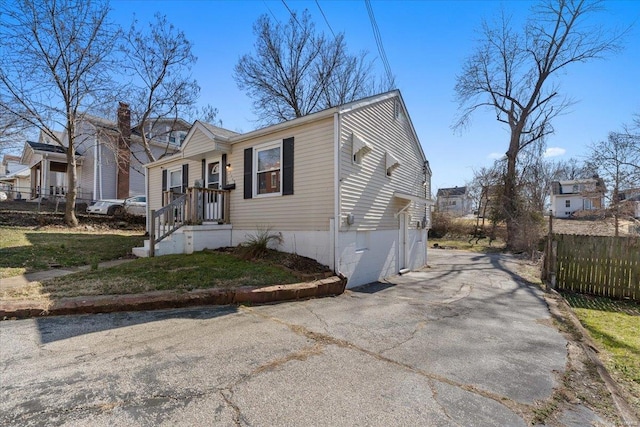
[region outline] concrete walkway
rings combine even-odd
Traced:
[[[88,265],[75,267],[54,269],[42,271],[0,279],[0,290],[4,290],[8,289],[21,287],[33,282],[37,282],[67,275],[81,271],[87,271],[92,267]],[[133,261],[135,258],[129,259],[121,259],[102,262],[98,264],[98,268],[107,268]]]

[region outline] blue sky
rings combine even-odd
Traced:
[[[480,167],[488,166],[507,150],[508,134],[490,111],[475,115],[470,127],[462,132],[450,129],[457,113],[454,92],[455,79],[465,59],[473,51],[481,19],[490,19],[504,6],[517,19],[525,18],[532,3],[525,1],[373,1],[372,5],[389,63],[433,172],[432,189],[464,185]],[[237,86],[232,76],[234,67],[240,56],[254,49],[253,23],[263,12],[283,23],[290,17],[284,1],[148,1],[112,0],[113,19],[127,28],[134,15],[142,22],[150,22],[155,12],[166,14],[172,23],[183,30],[193,43],[198,60],[192,72],[202,88],[200,103],[212,105],[219,109],[219,117],[227,129],[245,132],[257,128],[250,100]],[[631,123],[633,113],[640,113],[640,1],[606,1],[606,10],[597,17],[597,21],[613,27],[627,27],[636,22],[627,38],[624,51],[602,60],[570,66],[560,77],[562,93],[578,101],[567,113],[554,121],[555,134],[548,138],[547,146],[554,159],[579,158],[586,155],[588,145],[606,138],[609,131],[620,129],[623,123]],[[301,1],[287,0],[286,5],[293,10],[309,9],[318,30],[330,35],[329,25],[335,33],[344,32],[350,52],[368,51],[370,59],[375,59],[376,72],[381,75],[383,71],[364,0],[352,1]],[[328,25],[320,12],[324,12]]]

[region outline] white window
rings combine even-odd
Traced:
[[[571,202],[569,199],[565,201],[565,207],[567,208],[571,207]]]
[[[174,193],[182,193],[182,168],[174,170],[168,172],[169,174],[168,186],[169,186],[168,190]]]
[[[254,173],[255,181],[254,194],[258,196],[270,194],[281,194],[281,174],[282,152],[281,142],[279,142],[257,147],[254,151]]]
[[[594,209],[593,205],[593,201],[590,199],[585,199],[584,202],[584,209],[586,210],[590,210]]]
[[[213,162],[208,164],[207,171],[208,169],[207,180],[207,187],[214,189],[219,189],[220,185],[220,162]]]

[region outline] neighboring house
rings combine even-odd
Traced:
[[[3,191],[7,195],[10,200],[16,199],[19,200],[27,197],[29,192],[30,172],[28,166],[20,163],[21,159],[20,157],[6,154],[3,158],[3,160],[0,166],[0,191]]]
[[[626,207],[625,211],[632,215],[635,218],[640,218],[640,188],[624,189],[620,193],[621,204]]]
[[[77,181],[78,201],[88,202],[103,199],[120,199],[145,194],[145,181],[143,164],[149,162],[138,134],[132,133],[128,105],[121,103],[118,110],[118,121],[115,122],[86,114],[76,125],[76,139]],[[29,167],[31,174],[28,195],[31,200],[56,196],[61,197],[67,193],[67,149],[41,133],[39,142],[26,142],[22,155],[21,161]],[[176,120],[156,120],[149,134],[153,136],[149,144],[153,155],[157,158],[167,154],[175,154],[191,125],[180,119]],[[56,136],[65,143],[66,133],[60,132]]]
[[[202,225],[186,225],[153,247],[156,254],[189,253],[203,249],[238,245],[261,229],[269,228],[272,233],[281,233],[283,239],[279,249],[315,259],[347,277],[349,287],[376,281],[405,270],[422,268],[426,263],[427,239],[426,229],[430,221],[430,191],[431,171],[399,91],[393,91],[243,134],[239,134],[199,122],[194,123],[178,153],[147,165],[147,199],[150,236],[158,237],[179,222]],[[149,256],[150,244],[148,240],[143,248],[133,249],[136,255]],[[163,207],[171,199],[176,199],[169,207]]]
[[[467,187],[456,187],[450,188],[442,188],[437,191],[437,208],[439,213],[446,213],[455,216],[464,216],[473,213],[472,201],[467,191]]]
[[[595,176],[592,178],[586,179],[559,181],[554,181],[551,185],[551,206],[552,216],[559,218],[568,218],[578,211],[586,211],[604,208],[604,196],[606,189],[604,182],[601,178]]]

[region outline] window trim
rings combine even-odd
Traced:
[[[276,141],[272,141],[260,144],[253,147],[252,181],[252,193],[254,198],[273,197],[282,196],[283,184],[283,140],[278,140]],[[258,175],[258,156],[260,152],[272,149],[279,148],[280,159],[279,160],[280,164],[278,177],[279,181],[279,192],[273,192],[260,194],[258,191],[259,182]]]
[[[182,177],[183,170],[182,165],[180,165],[175,167],[167,168],[167,181],[166,185],[167,187],[164,191],[171,191],[172,189],[171,180],[172,174],[178,172],[180,173],[180,185],[178,186],[180,190],[178,193],[182,193],[183,181],[183,175]]]

